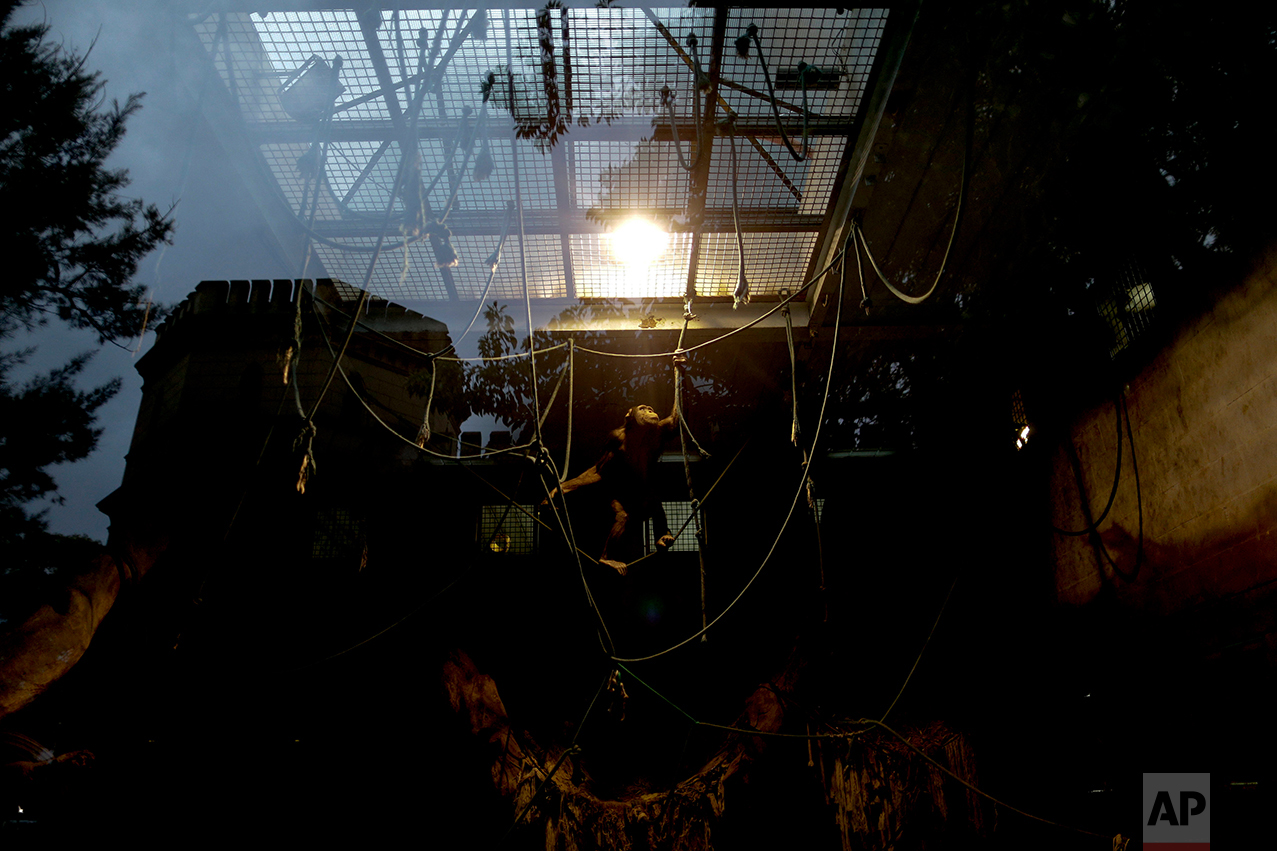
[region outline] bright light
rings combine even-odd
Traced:
[[[616,228],[611,235],[611,246],[612,252],[617,261],[632,269],[640,269],[648,266],[659,258],[665,251],[669,242],[669,234],[651,220],[638,217],[627,220]]]

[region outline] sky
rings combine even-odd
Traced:
[[[196,99],[179,87],[158,4],[114,4],[98,0],[46,1],[19,9],[13,23],[48,23],[47,41],[83,55],[88,50],[87,68],[101,72],[105,97],[122,101],[134,92],[146,92],[142,109],[130,119],[125,138],[107,165],[128,169],[131,181],[123,195],[141,198],[164,209],[176,204],[173,214],[178,226],[173,243],[145,258],[134,280],[152,289],[156,302],[175,303],[204,278],[292,277],[283,259],[241,218],[230,215],[243,194],[217,178],[216,162],[209,162],[208,145],[192,132]],[[134,352],[98,345],[94,335],[53,324],[25,339],[10,340],[9,348],[38,347],[27,367],[29,373],[59,366],[76,353],[96,349],[98,353],[80,378],[81,386],[97,386],[117,376],[123,380],[122,390],[98,411],[101,438],[95,452],[82,461],[53,468],[64,504],[48,506],[49,530],[65,534],[83,534],[105,541],[108,520],[95,505],[119,485],[141,395],[141,380],[135,364],[155,337],[149,331]]]
[[[172,245],[162,247],[143,261],[134,280],[152,290],[155,302],[174,305],[192,291],[200,280],[294,278],[300,271],[273,242],[247,190],[216,141],[198,121],[198,93],[187,88],[176,68],[179,61],[167,19],[167,3],[153,2],[123,4],[101,0],[46,0],[19,9],[12,20],[17,24],[46,22],[51,30],[45,40],[81,54],[89,51],[86,67],[101,72],[105,98],[123,100],[134,92],[146,92],[142,109],[130,119],[126,135],[107,165],[128,170],[132,182],[123,195],[141,198],[165,210],[174,205],[175,233]],[[118,376],[124,381],[121,391],[99,410],[100,441],[95,451],[83,461],[59,466],[53,470],[64,504],[49,504],[46,517],[51,531],[64,534],[83,534],[105,542],[108,521],[95,504],[119,486],[142,390],[136,364],[155,338],[149,330],[135,353],[97,344],[93,335],[51,325],[36,334],[7,341],[6,350],[36,346],[25,376],[59,366],[81,351],[99,350],[79,381],[85,387],[100,385]],[[434,314],[452,329],[464,328],[471,316]],[[483,423],[467,423],[466,427],[486,429]]]

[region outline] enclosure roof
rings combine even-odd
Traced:
[[[672,8],[506,5],[500,8],[389,4],[367,11],[270,2],[189,17],[279,197],[315,238],[314,249],[329,275],[401,304],[523,299],[523,278],[534,301],[656,297],[677,306],[691,292],[699,303],[731,303],[742,259],[752,297],[764,303],[799,288],[831,257],[830,245],[846,214],[846,185],[881,109],[884,60],[900,48],[884,41],[906,13],[889,8]],[[638,214],[669,232],[667,243],[647,262],[625,263],[617,256],[617,225]],[[495,276],[488,260],[507,235]],[[697,63],[703,75],[697,104]]]

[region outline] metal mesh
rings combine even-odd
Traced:
[[[753,297],[775,297],[781,289],[795,290],[804,283],[808,260],[817,238],[817,233],[799,232],[795,233],[743,233],[746,273]],[[698,294],[703,297],[730,297],[736,287],[738,263],[735,233],[713,233],[704,235],[701,241],[698,278],[696,283]]]
[[[384,213],[395,183],[401,153],[398,142],[353,141],[349,142],[334,142],[328,146],[325,167],[325,176],[335,198],[349,212],[365,213],[371,215]]]
[[[1100,287],[1096,303],[1098,312],[1111,330],[1110,357],[1116,357],[1152,326],[1156,305],[1154,289],[1141,265],[1136,261],[1132,260],[1120,266],[1109,285]]]
[[[687,523],[686,527],[669,548],[668,552],[697,552],[698,546],[695,533],[696,529],[695,520],[691,519],[692,515],[691,503],[687,501],[663,502],[662,503],[671,534],[675,534]],[[648,551],[655,550],[657,536],[654,522],[650,520],[646,522]],[[700,512],[702,528],[707,530],[704,508]]]
[[[1025,410],[1021,391],[1017,389],[1012,393],[1011,408],[1012,424],[1016,449],[1022,449],[1026,444],[1029,437],[1029,425]]]
[[[382,251],[369,284],[370,293],[389,294],[401,300],[446,300],[451,298],[443,272],[436,268],[434,251],[426,239],[407,246],[406,271],[404,249]],[[533,298],[562,298],[566,295],[560,238],[552,235],[529,235],[525,244],[529,292]],[[457,299],[468,300],[479,298],[491,270],[486,261],[497,245],[498,237],[453,235],[451,242],[459,260],[458,265],[447,270],[455,286]],[[356,284],[364,280],[371,253],[353,253],[318,242],[315,249],[330,276]],[[519,261],[518,234],[507,240],[500,267],[487,297],[507,300],[523,298]],[[344,244],[367,247],[375,245],[375,237],[342,238]]]
[[[577,206],[582,209],[623,210],[666,210],[681,211],[686,205],[688,186],[688,173],[680,166],[673,142],[584,141],[573,144],[573,169]]]
[[[366,524],[363,518],[348,510],[339,508],[330,508],[317,511],[311,545],[311,559],[358,559],[362,562],[366,537]]]
[[[437,140],[425,140],[420,148],[423,189],[435,184],[427,198],[432,212],[438,215],[447,207],[454,187],[458,189],[449,219],[470,228],[499,233],[507,205],[515,200],[510,139],[495,139],[488,142],[495,168],[485,180],[475,179],[473,155],[464,174],[460,171],[464,156],[459,152],[449,161],[445,145]],[[326,188],[322,189],[316,221],[356,220],[380,224],[398,171],[400,152],[397,142],[384,147],[375,142],[341,142],[330,145],[325,165]],[[313,192],[314,179],[309,180],[299,165],[311,147],[306,143],[271,143],[260,146],[261,153],[294,213],[308,219],[301,207],[304,188]],[[515,142],[518,149],[521,191],[525,212],[555,210],[554,175],[550,157],[528,142]],[[395,214],[403,212],[402,201],[396,201]]]
[[[661,113],[661,88],[669,85],[679,112],[690,114],[690,98],[695,83],[690,67],[661,31],[640,9],[573,9],[570,14],[570,56],[573,76],[572,93],[574,117],[594,123],[625,117],[648,117]],[[713,22],[713,10],[708,8],[658,8],[651,11],[680,45],[688,32],[695,32],[701,41],[701,61],[708,68],[708,50]]]
[[[523,512],[517,507],[504,505],[482,505],[477,532],[477,544],[481,552],[515,555],[529,554],[535,552],[535,524],[530,514],[534,510],[533,506],[522,506]]]
[[[572,264],[575,274],[576,295],[581,298],[678,298],[685,292],[690,256],[691,239],[688,233],[671,234],[669,244],[662,255],[646,267],[627,267],[616,259],[610,245],[611,235],[591,233],[571,235]]]
[[[421,93],[418,148],[423,185],[441,176],[426,199],[430,214],[440,215],[456,190],[447,220],[461,264],[446,274],[437,270],[428,243],[402,251],[380,259],[369,286],[380,296],[401,301],[477,299],[488,276],[486,263],[515,195],[515,155],[527,231],[529,287],[534,298],[681,297],[686,287],[691,240],[676,234],[665,256],[637,275],[616,264],[596,228],[629,211],[661,214],[683,221],[689,214],[691,177],[680,167],[661,98],[662,87],[669,86],[685,155],[691,158],[693,77],[686,35],[696,33],[703,67],[710,67],[714,10],[710,7],[549,9],[541,35],[535,8],[491,11],[484,38],[457,38],[476,10],[380,11],[371,52],[354,10],[208,14],[194,25],[293,213],[306,218],[303,202],[315,203],[316,230],[344,244],[370,246],[386,212],[402,154],[372,57],[382,53],[402,112]],[[713,139],[705,198],[710,228],[728,229],[735,183],[746,233],[746,269],[757,296],[801,284],[849,142],[848,131],[862,100],[888,16],[886,9],[731,9],[723,55],[721,96],[753,138],[738,136],[735,181],[725,138]],[[731,45],[750,23],[756,24],[781,105],[782,124],[797,146],[801,130],[796,63],[807,62],[823,72],[809,87],[809,106],[825,135],[812,135],[806,162],[792,160],[775,131],[757,49],[741,59]],[[707,232],[701,241],[696,288],[704,296],[729,296],[736,283],[736,254],[732,234]],[[316,192],[310,164],[320,132],[313,104],[331,101],[331,67],[340,56],[340,92],[328,131],[324,178]],[[331,276],[362,282],[368,257],[321,244],[317,249]],[[480,117],[483,84],[491,73],[494,83],[484,126],[465,170],[455,141]],[[497,299],[523,297],[511,244],[489,295]],[[422,49],[432,52],[439,32],[434,63],[443,69],[425,91],[414,80]],[[491,156],[491,176],[475,180],[475,164],[481,153]],[[553,78],[545,78],[546,59],[554,62]],[[540,35],[548,36],[551,50],[543,51]],[[398,220],[388,235],[398,240]]]
[[[533,298],[563,298],[567,296],[564,274],[561,238],[556,235],[529,235],[525,238],[524,252],[528,274],[529,295]],[[499,237],[454,236],[453,243],[461,262],[452,270],[459,298],[463,300],[479,299],[491,269],[485,262],[495,248]],[[507,240],[500,265],[488,295],[488,299],[522,300],[523,296],[518,235],[517,231]]]
[[[772,117],[765,78],[756,50],[751,43],[750,57],[742,58],[729,46],[752,23],[757,25],[764,55],[778,98],[791,106],[781,109],[781,117],[791,125],[786,132],[793,136],[800,130],[801,91],[796,84],[796,66],[801,61],[820,69],[823,77],[816,85],[825,86],[838,79],[837,88],[808,90],[808,110],[819,116],[851,119],[859,108],[887,19],[887,9],[851,9],[840,13],[835,9],[734,9],[729,17],[727,30],[729,49],[724,52],[722,76],[757,93],[749,94],[725,86],[719,90],[726,101],[744,119]]]
[[[809,145],[807,158],[802,161],[795,161],[779,140],[756,139],[757,146],[746,138],[736,138],[736,184],[739,203],[743,210],[755,209],[776,210],[809,215],[822,215],[829,203],[846,142],[846,137],[816,137]],[[710,209],[731,209],[733,173],[729,139],[718,138],[714,143],[706,202]]]
[[[308,179],[299,165],[311,147],[306,143],[274,143],[259,146],[261,157],[272,173],[283,196],[289,207],[300,218],[309,220],[309,205],[315,201],[315,179]],[[342,218],[341,211],[330,185],[325,181],[320,188],[315,218],[316,222],[337,221]]]

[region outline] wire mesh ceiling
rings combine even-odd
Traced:
[[[193,22],[283,200],[311,234],[329,276],[362,283],[380,235],[386,235],[367,288],[391,301],[432,301],[522,297],[524,267],[533,299],[633,297],[731,299],[742,255],[753,298],[767,299],[804,281],[836,195],[887,22],[888,9],[561,8],[270,11],[206,13]],[[662,250],[638,267],[618,258],[613,231],[618,222],[635,215],[649,218],[670,234]],[[507,233],[502,260],[493,274],[492,258]]]

